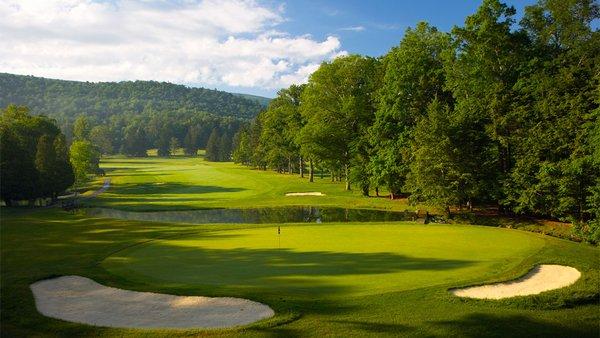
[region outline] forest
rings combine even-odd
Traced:
[[[130,156],[146,156],[146,149],[157,148],[161,156],[168,155],[170,147],[177,145],[185,148],[187,154],[196,154],[197,149],[204,149],[213,130],[229,143],[241,125],[257,115],[268,99],[252,95],[236,94],[201,88],[191,88],[180,85],[150,81],[91,83],[48,79],[36,77],[7,74],[0,74],[0,107],[6,107],[11,104],[26,106],[33,115],[44,115],[54,120],[56,124],[64,133],[68,144],[74,137],[74,130],[87,128],[91,141],[98,146],[102,154],[122,153]]]
[[[330,172],[332,180],[345,180],[347,190],[355,186],[365,195],[386,188],[391,197],[406,196],[414,203],[424,203],[445,209],[448,214],[454,209],[493,206],[502,214],[519,214],[573,221],[581,233],[596,238],[600,237],[600,87],[600,36],[591,23],[599,18],[598,4],[593,1],[569,1],[542,0],[527,9],[517,24],[515,9],[497,0],[485,0],[475,14],[466,18],[464,25],[446,33],[424,22],[407,30],[399,45],[380,58],[351,55],[325,62],[311,75],[307,84],[282,89],[264,112],[234,136],[233,160],[249,166],[305,175],[312,181],[315,170]]]

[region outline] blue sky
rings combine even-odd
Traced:
[[[308,33],[319,39],[333,34],[339,36],[342,44],[342,48],[351,53],[356,53],[377,56],[384,54],[392,47],[398,44],[402,37],[407,27],[414,27],[419,21],[426,21],[444,31],[450,31],[454,25],[463,25],[465,17],[477,11],[480,1],[458,0],[361,0],[342,0],[328,1],[308,0],[306,1],[290,1],[285,3],[285,11],[289,20],[281,25],[282,29],[295,34],[303,34]],[[525,6],[536,4],[533,0],[523,1],[504,1],[517,9],[519,19]],[[354,28],[354,30],[343,28]]]
[[[481,2],[464,0],[328,0],[184,0],[165,1],[161,0],[130,1],[126,0],[0,0],[0,39],[3,43],[3,53],[0,59],[0,72],[84,81],[154,80],[273,97],[278,89],[305,81],[321,62],[349,53],[380,56],[399,43],[406,29],[424,20],[444,31],[448,31],[455,25],[462,25],[466,17],[475,12]],[[533,0],[509,0],[508,4],[517,8],[517,21],[522,16],[524,7],[533,4]]]

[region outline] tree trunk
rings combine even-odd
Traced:
[[[309,182],[314,182],[314,168],[313,161],[311,158],[309,161]]]
[[[377,197],[381,196],[379,194],[379,188],[377,187],[375,187],[375,192]]]
[[[292,174],[292,162],[290,157],[288,157],[288,174]]]
[[[346,182],[345,186],[345,190],[349,191],[350,190],[351,190],[349,178],[349,168],[348,164],[345,164],[344,168],[345,172],[345,182]]]
[[[301,156],[299,159],[299,169],[300,177],[303,178],[304,178],[304,166],[303,159]]]

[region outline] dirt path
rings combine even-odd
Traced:
[[[99,189],[84,197],[82,198],[92,198],[96,197],[100,194],[104,192],[110,187],[111,179],[109,178],[105,178],[103,184],[103,186]]]

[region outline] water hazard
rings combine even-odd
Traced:
[[[179,211],[136,212],[102,208],[94,208],[88,209],[88,214],[95,216],[120,219],[131,220],[161,222],[188,223],[196,224],[219,223],[296,223],[304,222],[309,223],[338,222],[369,222],[414,221],[420,217],[413,211],[407,211],[401,212],[378,210],[337,208],[333,207],[298,207],[261,208],[247,209],[207,209]]]

